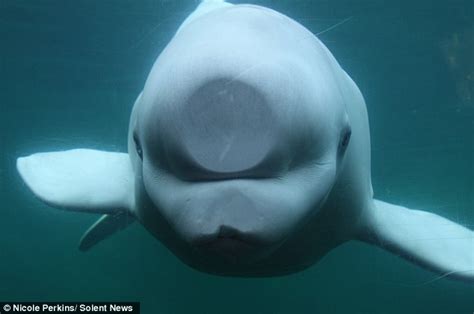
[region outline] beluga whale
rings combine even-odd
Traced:
[[[329,252],[347,241],[362,241],[378,246],[434,272],[450,278],[474,281],[474,234],[472,230],[428,211],[412,209],[374,199],[371,179],[369,123],[364,99],[358,87],[317,37],[296,21],[269,8],[244,4],[234,5],[224,1],[204,0],[185,20],[156,60],[131,111],[128,138],[128,153],[103,151],[84,148],[35,154],[17,159],[17,168],[27,187],[42,201],[51,206],[66,210],[104,214],[82,237],[79,247],[84,252],[136,220],[184,263],[199,271],[224,276],[257,277],[285,275],[301,271],[315,264]]]

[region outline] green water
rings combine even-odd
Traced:
[[[348,243],[330,253],[319,263],[306,271],[286,277],[267,279],[238,279],[217,277],[199,273],[186,267],[137,224],[87,253],[79,253],[77,244],[82,232],[98,217],[53,209],[37,201],[23,184],[15,170],[15,158],[35,152],[83,147],[119,151],[125,150],[129,111],[146,78],[148,70],[179,24],[195,5],[195,1],[123,0],[0,0],[0,132],[1,158],[0,179],[0,300],[33,301],[141,301],[143,313],[220,313],[361,313],[421,313],[472,314],[474,310],[474,285],[445,279],[432,281],[436,276],[380,249],[359,243]],[[374,190],[377,198],[437,213],[473,228],[474,222],[474,3],[470,0],[440,1],[323,0],[319,1],[254,1],[283,12],[317,33],[347,18],[347,22],[319,36],[359,86],[366,99],[371,123]]]

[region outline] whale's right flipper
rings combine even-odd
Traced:
[[[84,234],[80,241],[79,248],[82,251],[87,251],[101,241],[127,227],[135,221],[135,218],[130,214],[126,212],[120,212],[116,214],[104,215],[91,226]]]
[[[447,277],[474,282],[474,231],[435,214],[418,210],[414,210],[380,201],[374,199],[373,206],[369,211],[369,218],[362,234],[359,239],[390,251],[409,260],[421,266],[441,274],[441,277]]]
[[[129,155],[124,153],[102,151],[90,149],[74,149],[65,151],[38,153],[25,157],[17,158],[17,170],[25,183],[38,198],[50,206],[67,210],[92,213],[113,214],[120,212],[132,212],[134,204],[134,174],[130,160]]]

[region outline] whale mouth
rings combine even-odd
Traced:
[[[208,255],[209,254],[223,258],[229,262],[237,263],[243,260],[249,260],[259,255],[263,251],[265,251],[265,246],[261,240],[255,235],[243,232],[228,226],[221,226],[218,232],[211,234],[198,236],[193,242],[193,246],[198,250]]]
[[[198,236],[193,242],[193,245],[200,247],[204,247],[212,245],[218,243],[233,243],[237,244],[239,243],[244,244],[248,246],[257,247],[262,245],[261,241],[254,235],[240,231],[232,227],[228,226],[221,226],[218,231],[212,234],[207,234]]]

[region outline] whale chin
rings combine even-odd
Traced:
[[[232,264],[245,264],[257,261],[262,256],[262,251],[260,248],[246,242],[237,238],[217,238],[213,240],[196,246],[194,247],[202,254],[211,258],[217,259]]]

